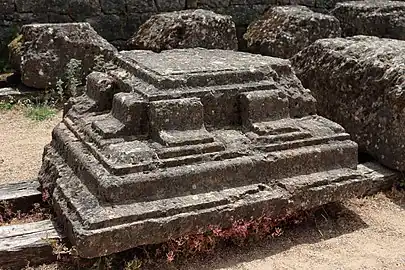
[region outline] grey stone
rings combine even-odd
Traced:
[[[386,38],[400,39],[405,40],[405,2],[399,1],[385,1],[377,0],[369,1],[360,1],[339,3],[332,12],[340,21],[344,36],[365,35],[376,36]]]
[[[127,8],[129,13],[134,12],[138,13],[151,12],[157,12],[157,8],[154,0],[146,0],[142,1],[136,0],[127,0]]]
[[[156,4],[159,12],[166,12],[177,11],[182,10],[186,8],[186,0],[173,0],[169,1],[163,0],[156,0]]]
[[[41,0],[37,2],[33,1],[25,0],[15,0],[15,2],[16,10],[19,12],[33,12],[38,10],[44,5],[46,5],[46,0]],[[40,5],[37,5],[38,4]]]
[[[34,1],[28,0],[15,0],[15,4],[17,12],[28,13],[26,12],[42,13],[49,12],[53,12],[63,14],[67,14],[67,13],[69,9],[69,1],[63,0],[38,0]],[[32,23],[34,22],[29,22]]]
[[[15,17],[14,18],[14,22],[21,26],[25,24],[38,23],[47,23],[49,18],[47,13],[17,13]]]
[[[224,0],[220,1],[212,0],[198,0],[197,3],[197,8],[204,9],[212,9],[225,8],[229,6],[230,4],[230,0]]]
[[[72,59],[83,61],[81,66],[84,77],[94,65],[94,56],[103,54],[106,58],[116,52],[116,49],[104,39],[100,37],[90,25],[86,23],[68,23],[66,24],[35,24],[22,26],[21,34],[15,41],[10,44],[11,57],[15,69],[20,71],[22,82],[27,86],[35,88],[52,88],[56,86],[56,82],[61,79],[66,71],[66,65]],[[79,81],[84,78],[77,78]]]
[[[147,49],[157,51],[179,48],[187,48],[200,47],[212,49],[214,48],[221,49],[237,49],[237,41],[235,24],[230,17],[217,14],[211,11],[197,9],[199,10],[191,10],[157,14],[153,16],[141,26],[138,32],[128,41],[128,45],[132,48]]]
[[[14,5],[14,0],[0,0],[0,14],[11,14],[15,12],[16,10],[15,3]]]
[[[114,65],[106,66],[104,73],[94,72],[88,76],[85,94],[72,101],[61,123],[54,129],[52,143],[46,147],[39,179],[43,188],[50,192],[56,212],[64,223],[67,235],[81,257],[98,257],[145,244],[158,243],[184,235],[206,230],[209,225],[229,226],[232,219],[259,217],[264,214],[275,218],[330,202],[345,199],[351,196],[367,194],[388,187],[398,175],[373,164],[357,166],[357,146],[340,125],[315,114],[315,100],[309,91],[302,86],[287,60],[227,50],[208,50],[199,48],[170,50],[157,53],[146,51],[122,51],[114,56]]]
[[[314,9],[321,10],[326,13],[334,6],[336,2],[344,0],[315,0],[301,0],[198,0],[122,0],[12,0],[0,0],[0,25],[5,27],[0,27],[0,37],[8,36],[9,32],[7,27],[16,26],[20,27],[24,24],[41,23],[51,22],[56,23],[95,21],[94,27],[106,38],[114,44],[122,44],[131,37],[140,26],[139,22],[146,22],[145,18],[157,13],[175,11],[187,9],[207,8],[217,13],[231,16],[237,27],[242,28],[246,28],[252,21],[257,19],[267,9],[269,5],[283,5],[297,4],[306,5]],[[116,33],[112,33],[111,29],[116,26],[118,21],[126,23],[123,32],[121,28]],[[0,42],[0,50],[5,51],[10,39],[2,39]],[[110,19],[111,24],[101,21],[103,18]],[[113,18],[105,15],[118,15],[120,19]],[[240,41],[242,48],[244,45]],[[125,46],[120,46],[120,48],[125,48]]]
[[[216,8],[215,11],[217,13],[231,16],[233,20],[237,26],[246,26],[248,25],[262,15],[268,7],[268,5],[257,4],[255,5],[250,6],[242,5],[234,5],[224,8]]]
[[[100,0],[100,3],[102,11],[106,14],[121,14],[126,13],[127,9],[127,0]]]
[[[69,15],[77,22],[81,22],[85,20],[90,17],[93,17],[100,14],[101,12],[101,6],[99,0],[69,0]]]
[[[127,46],[127,40],[131,38],[139,29],[141,25],[145,23],[153,14],[154,13],[144,13],[140,14],[128,14],[126,18],[126,24],[124,28],[124,33],[123,37],[126,48]]]
[[[69,23],[73,22],[72,18],[70,16],[57,13],[49,13],[49,23]]]
[[[44,96],[44,92],[33,89],[30,89],[21,84],[18,85],[13,87],[10,87],[0,88],[0,101],[3,102],[19,102],[19,101],[23,102],[30,99],[35,98],[38,100],[42,100]]]
[[[249,25],[244,37],[247,41],[247,46],[249,51],[254,53],[285,58],[289,58],[318,39],[334,37],[340,37],[341,31],[339,22],[335,17],[319,13],[315,13],[308,8],[303,6],[284,6],[280,7],[271,7],[261,18]]]
[[[360,150],[369,153],[386,166],[403,171],[405,170],[405,139],[403,119],[404,115],[405,98],[403,93],[405,85],[405,41],[386,39],[376,37],[356,36],[351,38],[326,39],[318,41],[302,51],[293,58],[293,63],[298,76],[306,87],[310,89],[317,99],[319,113],[343,125],[352,136],[353,140],[359,144]]]
[[[103,37],[108,40],[117,40],[123,37],[126,23],[125,17],[120,16],[116,14],[105,14],[86,19],[86,22],[90,23],[90,24],[97,32],[99,34]]]

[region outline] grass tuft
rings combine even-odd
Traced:
[[[51,119],[55,116],[57,112],[56,109],[48,105],[40,104],[35,104],[33,105],[29,105],[27,108],[26,112],[26,116],[31,119],[37,121],[44,121],[50,119]]]
[[[8,102],[6,102],[0,101],[0,111],[5,110],[12,110],[15,104]]]

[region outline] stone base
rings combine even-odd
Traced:
[[[118,205],[100,205],[95,196],[80,181],[52,147],[48,147],[45,152],[44,161],[47,165],[43,167],[42,174],[57,176],[57,187],[53,193],[54,206],[58,215],[64,219],[67,235],[82,257],[91,258],[111,254],[142,245],[161,242],[184,235],[205,231],[209,225],[220,224],[225,227],[231,224],[232,218],[238,219],[243,218],[248,219],[264,215],[276,218],[300,211],[309,209],[332,202],[342,201],[351,197],[369,195],[390,187],[398,174],[374,163],[367,163],[358,165],[357,169],[339,169],[282,179],[268,185],[263,183],[226,189],[219,191],[146,202],[137,202]]]
[[[158,54],[146,51],[127,51],[116,54],[115,66],[103,73],[93,72],[87,78],[86,92],[69,105],[62,122],[54,129],[51,145],[46,150],[39,178],[43,188],[47,188],[53,199],[56,212],[66,226],[68,236],[77,249],[80,256],[88,258],[102,256],[139,246],[164,242],[170,239],[207,230],[209,225],[228,227],[234,219],[249,219],[264,215],[276,218],[331,202],[381,189],[395,177],[394,173],[384,170],[358,166],[357,146],[341,126],[325,118],[315,115],[315,100],[295,76],[288,61],[275,58],[223,50],[188,49],[166,51]]]

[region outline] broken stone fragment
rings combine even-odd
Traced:
[[[336,7],[332,12],[334,16],[338,18],[341,23],[343,36],[365,35],[405,40],[405,1],[391,1],[375,0],[373,1],[357,1],[338,3]]]
[[[16,70],[20,72],[22,83],[27,86],[40,89],[56,87],[57,81],[63,77],[66,71],[67,64],[73,59],[81,61],[81,67],[82,75],[78,78],[74,78],[78,81],[83,81],[85,77],[94,65],[95,57],[102,54],[106,59],[118,51],[113,46],[100,36],[97,33],[88,23],[66,23],[62,24],[34,24],[22,26],[21,35],[9,45],[11,62]]]
[[[317,107],[320,114],[340,124],[352,135],[352,139],[358,143],[361,151],[365,151],[373,156],[386,166],[403,171],[405,170],[405,130],[404,126],[405,112],[405,41],[365,36],[356,36],[349,38],[323,39],[316,42],[292,58],[292,62],[298,77],[300,78],[304,86],[310,89],[317,100]]]
[[[281,6],[270,8],[262,17],[250,24],[243,38],[247,41],[248,50],[253,53],[261,53],[259,54],[285,58],[289,58],[318,39],[336,37],[341,36],[341,31],[339,22],[336,18],[332,16],[314,12],[308,8],[303,6]]]
[[[128,41],[129,47],[133,49],[144,49],[158,51],[180,48],[190,48],[199,47],[211,49],[216,49],[237,50],[238,46],[235,23],[232,20],[230,16],[220,15],[208,10],[196,9],[198,10],[192,10],[178,11],[154,15],[140,27],[139,31]]]

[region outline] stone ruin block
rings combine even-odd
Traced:
[[[358,1],[338,3],[332,13],[332,14],[338,18],[341,23],[343,37],[344,36],[365,35],[382,37],[383,38],[388,38],[405,40],[405,1],[368,0],[366,1]]]
[[[341,33],[340,24],[338,20],[332,16],[314,12],[305,6],[281,6],[277,7],[272,7],[268,10],[257,20],[250,24],[243,38],[247,41],[247,47],[250,52],[266,55],[284,58],[289,58],[310,44],[319,39],[325,38],[340,37]]]
[[[14,69],[18,71],[21,75],[21,80],[23,84],[29,87],[40,89],[50,89],[55,88],[59,79],[64,79],[67,65],[72,58],[81,61],[79,76],[78,81],[83,80],[95,64],[95,56],[102,56],[107,59],[117,52],[116,48],[100,36],[97,33],[88,23],[64,23],[62,24],[34,24],[24,25],[21,30],[21,34],[9,45],[11,63]]]
[[[302,51],[293,58],[294,68],[305,87],[310,88],[317,100],[318,110],[320,114],[333,120],[340,124],[352,135],[352,139],[358,143],[361,151],[366,152],[373,156],[383,164],[391,168],[403,171],[405,170],[405,131],[404,127],[405,109],[405,98],[404,94],[405,84],[405,41],[365,36],[356,36],[350,38],[326,39],[318,41]]]
[[[140,245],[163,242],[169,239],[206,230],[209,225],[229,226],[232,219],[258,217],[264,215],[277,217],[330,202],[377,190],[389,184],[396,175],[375,165],[357,165],[357,146],[341,126],[315,114],[315,100],[309,90],[303,88],[286,60],[232,51],[196,49],[182,49],[156,53],[149,51],[123,51],[117,55],[112,66],[103,73],[96,72],[89,75],[87,82],[87,93],[77,98],[65,115],[62,122],[54,129],[52,142],[45,150],[42,167],[39,178],[44,189],[50,192],[58,215],[64,222],[68,237],[82,257],[97,257],[125,250]]]
[[[156,51],[158,52],[163,50],[200,47],[210,49],[238,50],[238,43],[235,24],[230,16],[217,14],[209,10],[197,9],[195,10],[188,10],[168,12],[154,15],[142,25],[138,31],[128,42],[128,46],[132,49],[143,49]]]

